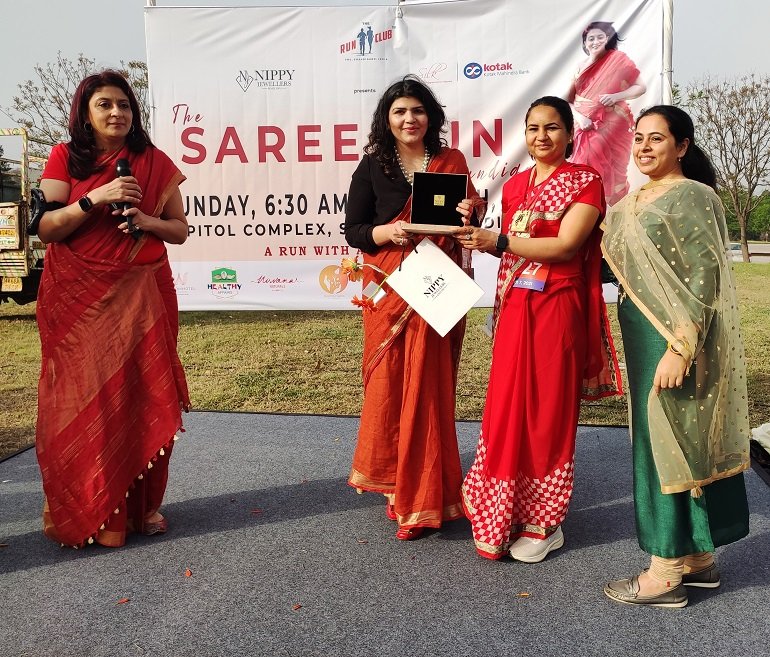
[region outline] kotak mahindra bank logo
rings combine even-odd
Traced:
[[[472,80],[477,79],[482,76],[524,75],[529,73],[529,70],[518,69],[514,68],[513,64],[509,62],[503,62],[488,64],[483,64],[475,62],[468,62],[463,69],[463,73],[465,77]]]

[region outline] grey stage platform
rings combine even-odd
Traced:
[[[576,485],[571,512],[565,524],[566,546],[539,565],[485,561],[475,555],[467,521],[457,521],[415,542],[397,542],[379,495],[358,495],[345,484],[355,439],[357,418],[194,413],[186,417],[187,432],[175,448],[165,510],[171,526],[165,537],[131,537],[125,549],[60,549],[40,534],[41,483],[32,449],[0,464],[0,544],[0,636],[0,656],[93,657],[248,655],[387,656],[460,655],[626,655],[660,657],[675,655],[767,655],[770,624],[770,490],[752,470],[746,475],[751,507],[752,534],[746,539],[717,552],[724,585],[715,592],[692,590],[688,607],[677,611],[613,605],[601,592],[605,579],[632,574],[647,563],[634,538],[629,441],[625,429],[580,427],[577,445]],[[478,423],[458,423],[463,466],[469,467],[477,439]],[[602,474],[605,465],[618,474]]]

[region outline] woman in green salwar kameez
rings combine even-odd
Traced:
[[[694,142],[693,122],[685,112],[673,106],[657,106],[644,111],[637,121],[633,151],[637,166],[651,181],[616,204],[607,216],[602,247],[606,259],[620,283],[618,313],[625,350],[630,400],[629,412],[633,447],[635,512],[639,545],[652,556],[650,568],[637,576],[608,583],[604,592],[616,602],[680,608],[688,604],[686,586],[717,588],[721,578],[714,561],[713,550],[748,534],[748,509],[742,471],[749,466],[749,430],[744,356],[739,330],[734,278],[727,252],[727,232],[722,205],[714,190],[715,174],[709,159]]]

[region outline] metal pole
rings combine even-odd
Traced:
[[[673,100],[673,24],[674,0],[664,0],[663,5],[663,51],[662,55],[663,73],[663,103],[670,104]]]

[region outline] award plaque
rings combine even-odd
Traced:
[[[468,178],[467,174],[415,172],[413,186],[411,214],[411,224],[404,228],[405,232],[420,234],[451,234],[454,229],[463,225],[462,218],[456,209],[459,202],[466,198]]]

